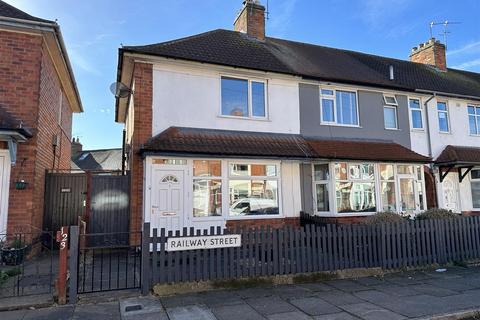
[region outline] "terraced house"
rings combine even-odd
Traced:
[[[34,17],[0,0],[0,234],[19,232],[29,232],[42,229],[46,169],[70,169],[72,118],[73,112],[82,112],[82,107],[75,80],[59,26],[56,22]]]
[[[445,207],[459,212],[480,210],[480,170],[474,169],[480,162],[480,74],[447,68],[444,45],[433,39],[413,49],[408,61],[268,37],[265,33],[265,8],[257,1],[245,1],[234,21],[234,30],[216,30],[168,42],[139,46],[124,46],[119,50],[118,79],[131,88],[133,94],[116,100],[116,121],[125,124],[128,165],[132,175],[132,229],[139,229],[142,221],[150,222],[152,228],[165,227],[175,230],[184,227],[206,228],[211,226],[264,225],[276,226],[299,223],[300,211],[334,220],[351,222],[380,211],[414,214],[433,206]]]

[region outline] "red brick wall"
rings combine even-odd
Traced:
[[[425,64],[432,65],[443,71],[447,71],[446,54],[446,49],[445,45],[431,38],[429,41],[425,43],[420,45],[416,50],[413,50],[410,56],[410,61]]]
[[[226,224],[227,229],[234,231],[237,228],[255,228],[266,227],[268,226],[272,228],[281,228],[287,225],[300,226],[300,217],[295,217],[293,218],[288,218],[266,219],[262,219],[240,220],[228,220]]]
[[[8,231],[27,228],[31,225],[38,228],[42,228],[43,214],[43,202],[45,169],[53,167],[53,151],[52,146],[53,134],[60,133],[58,122],[60,84],[51,59],[43,43],[43,38],[39,36],[0,31],[0,104],[16,117],[24,121],[24,125],[32,129],[34,135],[27,142],[18,144],[16,167],[12,167],[9,202]],[[63,132],[59,165],[63,168],[70,168],[71,111],[67,111],[62,121],[64,127],[68,133]],[[14,182],[22,179],[28,182],[27,188],[23,190],[16,190]]]
[[[141,230],[143,213],[143,179],[144,171],[143,160],[139,154],[140,147],[152,136],[152,107],[153,73],[152,65],[143,63],[135,63],[133,78],[135,88],[134,103],[134,119],[133,132],[130,161],[131,179],[131,218],[130,229],[133,231]]]

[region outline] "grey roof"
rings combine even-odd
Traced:
[[[240,32],[218,29],[189,37],[161,43],[139,46],[126,46],[119,50],[122,55],[124,51],[208,63],[295,75],[305,78],[382,87],[409,91],[413,91],[417,89],[469,96],[480,97],[480,74],[476,73],[449,68],[446,73],[431,66],[413,62],[357,52],[268,37],[263,42]],[[389,80],[389,69],[390,65],[394,67],[395,80]]]
[[[51,23],[55,23],[54,21],[43,19],[27,14],[27,13],[16,8],[3,1],[0,0],[0,16],[17,19],[32,21],[39,22]]]
[[[86,150],[82,151],[73,157],[71,163],[72,169],[89,170],[94,171],[109,170],[107,171],[122,170],[122,149],[116,149]]]

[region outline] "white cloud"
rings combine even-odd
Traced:
[[[94,75],[101,75],[101,74],[94,64],[91,63],[91,62],[84,58],[85,57],[76,50],[77,49],[69,48],[68,53],[69,57],[73,65],[84,71]]]
[[[392,22],[392,18],[401,15],[403,11],[407,8],[411,1],[412,0],[367,0],[363,2],[362,18],[370,27],[375,28],[382,28],[387,24]]]
[[[455,69],[459,69],[463,70],[470,69],[470,68],[480,66],[480,58],[472,60],[468,61],[467,61],[455,66],[452,67]]]
[[[477,42],[472,42],[461,47],[457,49],[447,51],[447,55],[451,56],[452,55],[463,53],[464,54],[469,54],[473,53],[480,52],[480,41],[475,41]]]

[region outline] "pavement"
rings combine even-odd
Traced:
[[[444,272],[428,271],[416,271],[388,274],[383,277],[372,277],[344,280],[336,280],[299,284],[272,286],[261,286],[242,289],[222,290],[162,297],[155,296],[122,298],[113,302],[46,308],[35,310],[25,310],[0,312],[0,320],[20,319],[74,319],[171,320],[245,320],[268,319],[272,320],[313,319],[319,320],[362,319],[367,320],[386,319],[390,320],[405,319],[431,319],[441,315],[450,315],[469,311],[480,310],[480,267],[463,268],[453,267]]]

